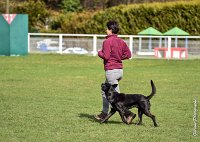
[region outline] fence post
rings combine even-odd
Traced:
[[[142,37],[139,37],[139,51],[138,49],[139,53],[142,49]]]
[[[159,44],[160,49],[162,46],[162,37],[160,37]]]
[[[171,59],[171,36],[168,36],[168,53],[167,55],[168,61],[170,57]]]
[[[185,37],[185,46],[188,50],[188,37]]]
[[[96,56],[97,54],[97,36],[95,34],[93,37],[93,56]]]
[[[30,34],[28,32],[28,53],[30,53]]]
[[[62,34],[59,34],[59,53],[62,54],[62,43],[63,39],[62,38]]]
[[[129,39],[129,48],[131,52],[132,55],[133,53],[133,36],[130,36]]]

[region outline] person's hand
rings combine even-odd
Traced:
[[[102,51],[102,49],[99,49],[98,52]]]

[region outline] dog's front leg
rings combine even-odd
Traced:
[[[123,122],[127,124],[126,118],[124,114],[124,113],[119,112],[119,114]]]
[[[117,106],[118,111],[121,118],[123,122],[127,124],[127,122],[126,118],[125,113],[126,108],[121,107],[119,106],[121,105]]]
[[[116,111],[116,109],[112,108],[111,107],[111,111],[109,113],[100,123],[103,123],[109,119]]]

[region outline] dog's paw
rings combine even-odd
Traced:
[[[100,124],[106,123],[108,121],[106,120],[102,120],[101,119]]]
[[[107,121],[105,122],[100,122],[100,124],[104,124],[108,122]]]
[[[142,122],[137,122],[135,125],[140,126],[138,125],[142,125]]]
[[[159,127],[159,125],[158,124],[154,124],[154,127]]]

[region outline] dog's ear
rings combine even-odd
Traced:
[[[118,85],[119,84],[114,84],[111,86],[115,89]]]
[[[110,88],[112,92],[116,92],[116,87],[119,85],[117,84],[113,84],[113,86],[112,84]]]

